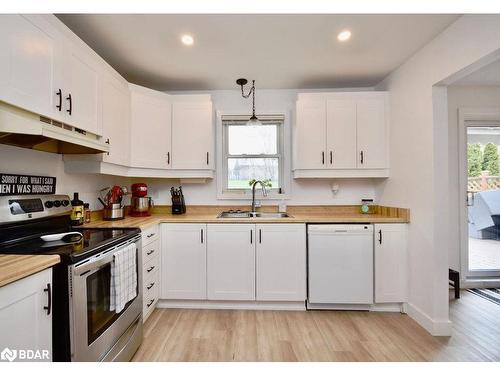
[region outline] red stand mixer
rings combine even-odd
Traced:
[[[142,183],[136,183],[131,186],[131,195],[132,193],[131,201],[130,216],[137,217],[151,216],[151,209],[153,206],[153,202],[152,198],[147,196],[148,189],[146,184]]]

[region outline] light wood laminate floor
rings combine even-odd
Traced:
[[[145,324],[144,342],[134,357],[133,361],[500,361],[500,306],[462,290],[462,299],[450,301],[450,315],[454,325],[452,338],[431,336],[408,316],[396,313],[321,311],[307,312],[218,310],[156,309]]]

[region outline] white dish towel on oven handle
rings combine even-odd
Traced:
[[[137,264],[136,260],[137,248],[135,243],[133,243],[114,253],[114,259],[111,266],[110,295],[110,311],[116,311],[116,313],[120,313],[128,302],[137,296]]]

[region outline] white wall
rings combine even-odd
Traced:
[[[101,175],[69,174],[64,171],[64,164],[62,160],[62,155],[9,146],[0,144],[0,172],[7,173],[23,174],[47,176],[52,176],[56,177],[56,193],[61,194],[66,194],[72,197],[74,192],[79,192],[81,200],[90,203],[90,209],[102,209],[102,205],[97,200],[99,190],[104,187],[116,184],[123,184],[128,185],[128,180],[124,178]]]
[[[461,270],[460,259],[460,222],[459,207],[462,203],[459,198],[459,143],[458,120],[458,109],[461,107],[500,107],[500,86],[448,86],[448,119],[449,127],[448,131],[449,137],[449,174],[450,186],[449,190],[450,200],[450,208],[449,212],[450,228],[449,261],[449,267],[457,270]]]
[[[359,204],[362,198],[377,198],[375,194],[375,180],[369,179],[338,179],[334,182],[339,185],[340,190],[335,196],[331,190],[332,180],[291,180],[291,192],[286,204],[293,205],[316,204]],[[297,90],[257,90],[256,101],[257,116],[260,112],[265,113],[272,112],[291,117],[295,106]],[[244,115],[251,113],[251,100],[242,98],[239,90],[221,90],[197,92],[169,92],[176,94],[190,94],[207,93],[211,94],[215,111]],[[183,185],[184,192],[187,204],[213,204],[224,205],[249,204],[249,200],[238,201],[234,200],[217,200],[217,191],[216,178],[206,184],[199,185]],[[170,204],[170,195],[169,190],[171,186],[180,184],[174,180],[145,179],[151,191],[153,198],[157,204]],[[369,88],[361,89],[314,90],[312,91],[337,91],[372,90]],[[276,204],[276,201],[269,201],[269,204]]]
[[[382,204],[410,207],[411,211],[411,222],[409,226],[409,251],[410,269],[408,313],[433,334],[451,334],[451,326],[448,316],[448,255],[451,242],[449,236],[449,216],[451,204],[456,204],[449,200],[448,155],[448,131],[446,90],[433,88],[438,83],[453,76],[492,54],[500,48],[500,15],[467,15],[460,18],[414,55],[378,85],[377,89],[390,91],[391,109],[390,151],[391,155],[391,178],[378,185],[378,192]]]

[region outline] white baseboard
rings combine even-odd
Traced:
[[[432,335],[435,336],[451,336],[452,330],[452,324],[450,320],[438,321],[431,319],[428,315],[418,308],[410,303],[408,303],[407,314]]]
[[[406,314],[407,309],[406,304],[407,303],[386,303],[382,304],[376,304],[371,306],[370,311],[377,312],[397,312]]]
[[[157,305],[157,308],[168,308],[191,309],[215,309],[264,310],[279,310],[302,311],[306,311],[305,302],[274,302],[252,301],[219,301],[197,300],[160,300]]]

